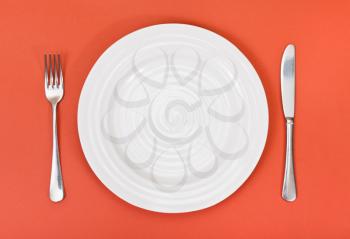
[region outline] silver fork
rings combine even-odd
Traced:
[[[59,103],[63,96],[64,90],[63,78],[61,62],[60,55],[53,55],[49,54],[48,57],[45,53],[44,58],[44,63],[45,93],[46,97],[51,104],[52,108],[53,130],[53,143],[52,160],[51,173],[50,184],[50,188],[49,195],[52,202],[58,202],[62,200],[64,196],[64,192],[60,160],[58,143],[57,134],[57,124],[56,117],[57,111],[56,111],[58,103]]]

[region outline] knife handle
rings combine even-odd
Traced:
[[[286,129],[287,133],[286,142],[286,156],[285,169],[283,185],[282,194],[282,198],[287,201],[294,201],[296,198],[296,187],[294,171],[293,152],[293,137],[294,119],[292,118],[287,118],[286,121]]]

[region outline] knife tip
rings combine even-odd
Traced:
[[[293,44],[288,44],[286,48],[285,47],[285,51],[291,52],[295,52],[295,45]]]

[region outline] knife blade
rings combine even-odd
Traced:
[[[290,44],[286,47],[286,48],[283,54],[281,66],[281,83],[282,101],[284,114],[285,118],[294,118],[295,98],[295,49],[294,45]]]
[[[283,107],[284,115],[286,119],[286,151],[285,168],[283,184],[282,193],[282,198],[285,200],[290,202],[296,200],[296,185],[294,171],[293,139],[294,123],[295,96],[295,45],[289,44],[286,48],[284,52],[282,57],[281,68],[281,83],[282,103]]]

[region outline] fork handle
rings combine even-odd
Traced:
[[[52,162],[51,171],[50,186],[50,190],[49,194],[51,201],[56,202],[63,200],[64,195],[64,191],[62,177],[60,161],[58,142],[57,131],[57,122],[56,118],[57,112],[57,104],[52,104],[52,110],[53,116],[52,114],[53,124],[53,141]]]
[[[296,198],[296,187],[294,171],[293,152],[293,137],[294,119],[292,118],[287,118],[286,121],[286,129],[287,133],[286,144],[286,156],[285,169],[283,185],[282,194],[282,198],[287,201],[294,201]]]

